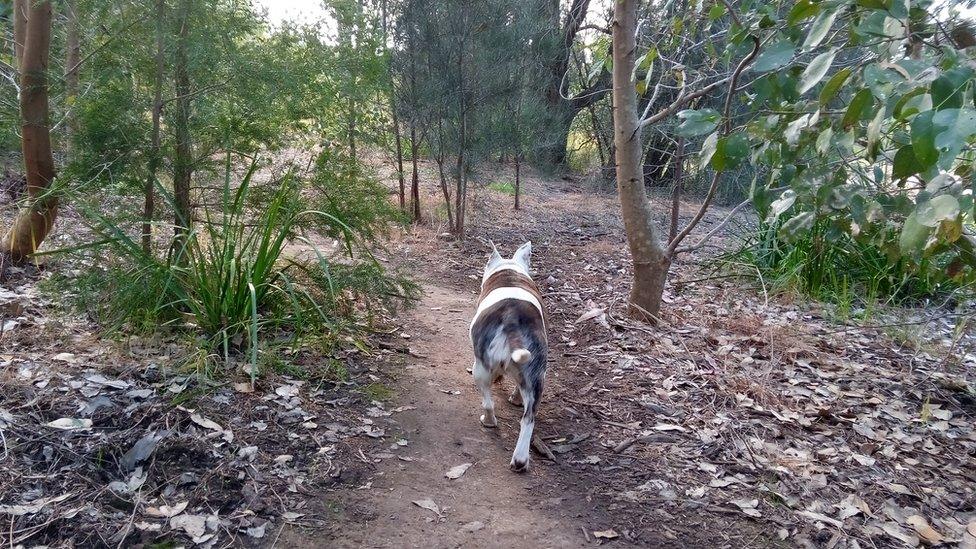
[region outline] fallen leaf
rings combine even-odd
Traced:
[[[0,514],[6,514],[16,516],[28,515],[37,513],[47,505],[63,501],[71,497],[72,493],[68,493],[55,497],[43,498],[37,499],[25,504],[15,505],[0,505]]]
[[[601,531],[594,531],[593,536],[598,539],[614,539],[620,536],[613,528]]]
[[[485,526],[483,522],[479,521],[472,521],[461,526],[460,531],[472,533],[479,530],[483,529]]]
[[[86,430],[92,428],[92,420],[88,419],[66,418],[60,418],[45,424],[50,427],[62,430]]]
[[[215,422],[198,414],[191,414],[190,418],[193,422],[202,427],[215,431],[222,432],[223,428]]]
[[[256,527],[246,528],[246,534],[251,537],[259,539],[265,536],[266,523]]]
[[[206,517],[203,515],[197,515],[181,514],[170,519],[170,527],[175,530],[181,529],[194,538],[198,538],[202,536],[206,533]]]
[[[760,511],[757,508],[759,501],[758,499],[740,498],[729,502],[738,507],[746,515],[758,518],[762,516]]]
[[[288,398],[294,397],[298,395],[300,387],[292,384],[288,384],[276,388],[275,393],[280,396]]]
[[[682,426],[674,424],[660,423],[654,426],[654,429],[658,431],[679,431],[684,432],[687,430]]]
[[[445,474],[446,477],[453,480],[460,478],[472,465],[471,463],[466,463],[459,465],[452,468]]]
[[[254,393],[254,387],[248,382],[239,382],[233,384],[234,390],[241,393]]]
[[[177,516],[187,508],[188,502],[184,501],[172,506],[162,505],[158,508],[154,507],[148,507],[145,511],[146,515],[153,517],[164,518],[169,518]]]
[[[163,437],[163,435],[158,435],[153,431],[138,440],[123,456],[121,460],[121,465],[124,471],[129,471],[135,468],[139,463],[149,458],[155,450],[158,443]]]
[[[424,499],[422,500],[416,500],[411,503],[425,509],[429,510],[442,517],[440,509],[434,501],[430,499]]]
[[[881,528],[890,536],[912,547],[919,545],[920,541],[917,536],[900,527],[899,525],[893,522],[886,522]]]
[[[924,517],[916,514],[906,518],[906,523],[914,528],[917,534],[928,544],[939,544],[945,539],[940,533],[932,528]]]

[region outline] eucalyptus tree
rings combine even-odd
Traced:
[[[968,25],[958,20],[958,14],[927,1],[852,0],[836,3],[813,3],[806,0],[767,5],[722,0],[699,7],[709,10],[709,20],[728,19],[729,31],[713,40],[714,61],[693,68],[658,55],[653,44],[638,44],[637,2],[617,2],[614,23],[614,88],[617,183],[635,271],[630,303],[635,316],[656,319],[668,272],[675,255],[701,248],[729,220],[722,221],[691,245],[681,245],[706,214],[727,171],[749,162],[756,168],[751,198],[730,213],[752,203],[763,218],[781,223],[780,233],[786,240],[819,224],[840,235],[863,240],[919,267],[938,257],[954,277],[973,277],[974,257],[972,180],[976,113],[973,107],[974,58],[961,37]],[[704,201],[691,221],[667,242],[659,236],[639,174],[642,129],[677,115],[679,136],[704,137],[696,166],[713,174]],[[678,90],[676,99],[661,109],[638,111],[637,97],[667,81]],[[697,98],[715,93],[724,95],[723,108],[681,109]],[[657,73],[640,68],[658,59],[669,67]],[[737,100],[748,106],[748,111],[731,108]],[[687,19],[672,22],[672,29],[687,24]],[[655,84],[645,74],[660,74]]]

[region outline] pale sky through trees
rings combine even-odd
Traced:
[[[274,25],[278,25],[285,21],[309,22],[318,19],[326,14],[322,0],[255,0],[254,4],[255,8],[267,10],[270,22]]]

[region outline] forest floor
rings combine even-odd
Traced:
[[[662,324],[653,328],[623,317],[630,265],[613,195],[591,192],[572,180],[533,176],[526,180],[523,211],[512,212],[510,195],[482,188],[475,193],[466,242],[443,237],[436,188],[425,186],[427,222],[396,235],[380,258],[410,271],[424,289],[423,299],[377,336],[373,351],[343,350],[328,358],[348,371],[348,381],[298,374],[321,356],[288,356],[290,368],[262,378],[253,394],[229,376],[205,383],[176,364],[179,342],[133,338],[105,340],[87,318],[56,318],[33,277],[4,290],[6,326],[0,359],[0,535],[5,543],[119,547],[168,541],[206,546],[355,547],[778,547],[891,547],[945,544],[976,548],[976,356],[971,333],[953,343],[955,318],[939,310],[877,312],[871,328],[843,324],[829,308],[761,291],[736,278],[717,277],[695,256],[679,259],[669,284]],[[521,411],[505,403],[507,381],[496,389],[499,429],[481,428],[467,330],[490,238],[509,254],[525,240],[533,240],[533,266],[550,314],[550,363],[536,430],[550,455],[534,453],[531,472],[518,476],[507,469]],[[698,230],[705,233],[724,213],[717,209]],[[690,219],[696,204],[686,203],[681,217]],[[65,426],[59,418],[92,423]]]

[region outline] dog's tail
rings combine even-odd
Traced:
[[[526,349],[518,349],[513,351],[511,355],[511,359],[515,364],[522,365],[530,361],[532,357],[532,353]]]

